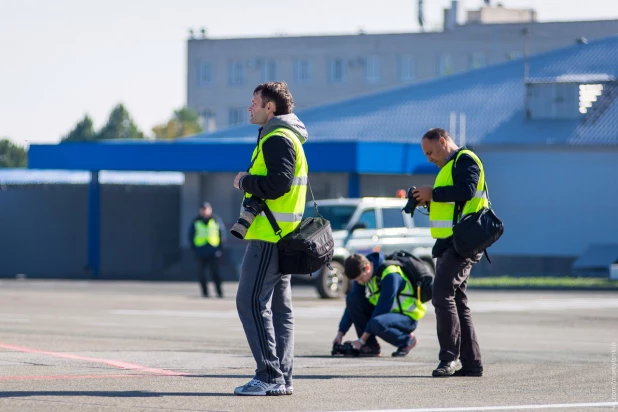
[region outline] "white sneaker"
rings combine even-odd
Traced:
[[[285,395],[292,395],[294,390],[294,389],[292,384],[288,385],[286,383],[285,388]]]
[[[254,378],[246,384],[238,387],[234,389],[234,394],[242,396],[264,396],[269,395],[273,396],[282,395],[286,394],[285,386],[280,384],[269,384],[260,380]]]
[[[273,387],[269,390],[266,391],[267,395],[272,396],[290,395],[291,393],[292,392],[288,393],[287,388],[287,386],[282,384],[273,384]]]

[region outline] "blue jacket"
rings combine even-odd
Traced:
[[[405,287],[405,280],[397,273],[393,273],[384,275],[380,284],[380,295],[377,304],[372,312],[371,319],[384,314],[391,312],[393,303],[398,293],[402,292]],[[362,285],[357,282],[353,282],[352,289],[347,299],[367,299],[366,290],[366,286]],[[378,269],[385,260],[384,255],[380,252],[375,252],[367,255],[368,260],[373,264],[374,271],[373,276],[379,276]],[[346,308],[339,324],[339,331],[345,334],[349,330],[352,325],[352,319],[347,308]],[[369,332],[369,324],[364,331]]]

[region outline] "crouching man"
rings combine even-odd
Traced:
[[[398,348],[392,354],[393,358],[405,356],[417,345],[417,339],[413,333],[419,320],[423,318],[426,312],[426,306],[417,298],[413,285],[399,265],[383,265],[385,259],[383,253],[375,252],[368,255],[354,254],[348,257],[345,262],[345,275],[353,281],[352,288],[346,298],[346,307],[339,325],[339,329],[333,343],[341,344],[343,338],[353,324],[359,337],[356,341],[351,342],[352,346],[359,351],[359,356],[381,356],[381,349],[377,337]]]

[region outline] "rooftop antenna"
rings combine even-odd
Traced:
[[[529,63],[528,58],[529,50],[529,44],[530,30],[526,27],[522,29],[522,33],[524,36],[524,81],[527,81],[529,76]]]
[[[424,19],[423,4],[423,0],[418,0],[418,13],[417,17],[421,32],[424,32]]]

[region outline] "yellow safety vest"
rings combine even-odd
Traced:
[[[195,233],[193,241],[196,247],[201,247],[207,244],[217,248],[220,244],[220,227],[214,218],[211,218],[207,225],[201,220],[198,220],[194,222]]]
[[[399,292],[394,300],[391,308],[391,312],[398,313],[402,313],[417,321],[421,319],[425,316],[427,310],[426,305],[416,298],[412,284],[400,267],[396,265],[390,265],[385,268],[379,276],[379,278],[374,277],[368,282],[366,287],[368,294],[368,301],[375,306],[378,302],[380,294],[380,288],[378,280],[381,281],[384,276],[391,274],[396,273],[403,278],[405,282],[405,286],[403,291]]]
[[[461,154],[468,154],[477,164],[480,170],[480,174],[476,192],[473,198],[465,203],[462,213],[462,217],[488,207],[488,199],[485,190],[485,179],[483,166],[477,155],[468,149],[464,149],[459,151],[455,159],[451,159],[440,171],[437,176],[433,188],[449,186],[454,185],[452,172],[453,166]],[[430,230],[432,237],[438,239],[447,238],[453,235],[453,219],[455,211],[455,202],[440,202],[432,201],[430,207],[430,212],[429,216],[430,222]]]
[[[250,240],[260,240],[275,243],[298,227],[302,219],[306,201],[306,191],[308,179],[308,165],[302,145],[295,133],[285,128],[278,128],[261,138],[252,155],[253,163],[249,171],[250,175],[266,176],[268,171],[263,155],[262,146],[273,135],[283,136],[292,142],[296,153],[296,161],[293,180],[290,190],[278,199],[265,200],[281,230],[279,235],[275,234],[274,230],[264,213],[257,216],[248,230],[245,239]],[[247,192],[246,197],[252,197]]]

